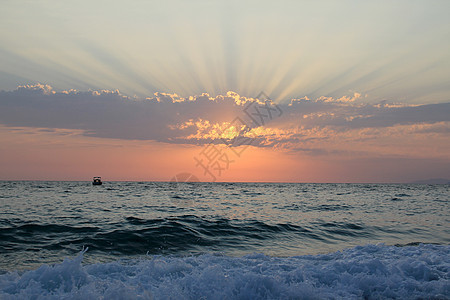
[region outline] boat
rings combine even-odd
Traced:
[[[93,180],[92,184],[95,185],[102,185],[101,177],[94,177]]]

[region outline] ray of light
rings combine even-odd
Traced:
[[[42,1],[25,8],[15,2],[5,2],[0,16],[0,60],[3,74],[12,74],[11,78],[21,78],[48,83],[57,88],[74,88],[119,89],[129,95],[147,96],[155,92],[175,93],[185,96],[206,92],[212,95],[223,94],[230,90],[251,97],[264,90],[274,99],[279,101],[305,96],[336,96],[351,91],[367,93],[375,100],[391,97],[404,97],[413,102],[416,95],[422,99],[426,93],[439,96],[434,102],[450,98],[450,89],[446,78],[450,78],[450,23],[444,12],[450,5],[448,1],[436,1],[439,5],[428,5],[417,2],[399,1],[394,5],[387,1],[377,3],[350,1],[352,5],[345,5],[334,2],[285,1],[281,4],[266,1],[230,2],[183,2],[163,3],[141,2],[131,5],[113,1],[106,7],[99,3],[80,2],[76,5]]]

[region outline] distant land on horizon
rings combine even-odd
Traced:
[[[411,182],[409,183],[416,184],[450,184],[450,179],[438,178],[435,178],[431,179],[419,180]]]
[[[230,181],[218,181],[215,183],[294,183],[317,184],[450,184],[450,179],[440,178],[430,178],[432,179],[427,179],[405,182],[390,182],[392,183],[384,182],[329,182],[293,182],[271,181],[240,181],[236,182]],[[34,181],[41,182],[45,182],[47,181],[52,182],[90,182],[93,180],[63,180],[27,179],[23,180],[19,179],[14,180],[8,179],[0,179],[0,181],[27,181],[34,182]],[[174,182],[176,181],[146,180],[104,180],[103,183],[110,182]],[[200,183],[213,183],[206,181],[197,181]]]

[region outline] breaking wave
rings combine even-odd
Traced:
[[[256,254],[240,257],[206,254],[195,256],[170,256],[149,255],[144,258],[86,265],[82,264],[83,257],[90,254],[84,250],[74,259],[65,259],[61,264],[43,265],[35,270],[20,272],[15,271],[0,275],[0,299],[37,299],[43,297],[47,299],[73,298],[80,299],[262,299],[387,299],[447,299],[450,294],[450,246],[426,244],[399,247],[381,245],[359,246],[330,254],[299,256],[282,258]]]

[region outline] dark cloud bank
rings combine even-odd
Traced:
[[[244,111],[245,107],[256,100],[243,97],[231,92],[223,96],[211,97],[205,94],[184,99],[171,94],[155,94],[153,98],[141,99],[128,98],[117,91],[82,92],[74,91],[55,92],[48,85],[22,86],[13,91],[0,91],[0,124],[14,127],[62,128],[83,130],[86,136],[134,140],[152,140],[162,142],[200,144],[211,142],[211,139],[194,137],[199,131],[199,124],[217,124],[233,121],[237,116],[245,121],[249,119]],[[396,125],[431,124],[450,121],[450,102],[446,103],[419,105],[395,105],[387,103],[371,104],[362,104],[357,101],[342,101],[342,99],[320,98],[315,100],[301,99],[277,105],[281,112],[266,120],[266,128],[284,129],[309,128],[331,128],[336,131],[370,128],[384,128]],[[293,134],[289,136],[273,136],[270,144],[260,141],[254,145],[267,146],[293,139]],[[449,130],[447,126],[434,129],[440,132]],[[266,139],[261,136],[257,139]]]

